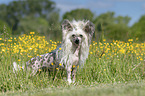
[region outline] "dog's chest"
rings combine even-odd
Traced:
[[[80,47],[79,47],[75,49],[74,53],[70,54],[69,57],[70,63],[73,65],[78,65],[79,59],[79,55]]]
[[[79,55],[77,54],[70,54],[68,59],[72,66],[73,65],[78,65],[79,59]]]

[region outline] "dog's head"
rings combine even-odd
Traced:
[[[77,21],[73,20],[71,23],[69,20],[64,20],[62,24],[63,39],[64,42],[66,39],[69,39],[72,43],[73,44],[76,46],[80,45],[83,43],[81,42],[87,41],[89,45],[91,42],[91,41],[93,34],[95,30],[94,24],[92,22],[88,21],[84,22],[86,21]]]

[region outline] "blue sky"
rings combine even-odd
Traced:
[[[65,12],[68,12],[74,9],[81,8],[89,8],[96,16],[106,12],[111,11],[115,12],[115,16],[120,16],[118,15],[124,16],[128,16],[132,18],[129,24],[130,25],[131,25],[138,21],[141,16],[144,15],[145,15],[145,0],[51,0],[55,2],[56,2],[56,7],[60,9],[60,13],[61,17]],[[0,3],[3,3],[7,4],[9,2],[14,0],[0,0]]]

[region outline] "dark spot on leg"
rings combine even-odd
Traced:
[[[36,65],[31,66],[34,68],[35,66]]]
[[[42,65],[43,61],[43,60],[40,61]]]
[[[44,57],[43,60],[44,61],[45,61]]]

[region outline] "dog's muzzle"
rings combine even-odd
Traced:
[[[75,42],[77,44],[79,44],[79,39],[76,39]]]

